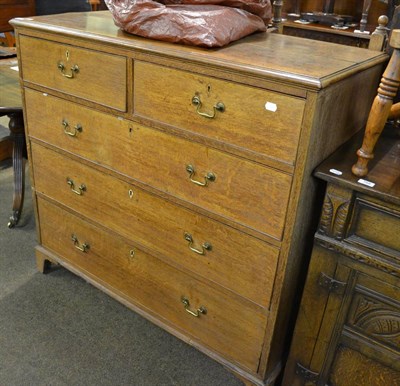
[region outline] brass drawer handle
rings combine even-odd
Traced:
[[[70,127],[68,121],[64,120],[63,119],[62,124],[64,128],[64,133],[72,137],[73,137],[77,136],[78,132],[82,132],[83,129],[81,125],[80,124],[76,124],[72,130]]]
[[[80,250],[82,252],[87,253],[88,249],[90,249],[90,245],[86,243],[84,243],[81,245],[80,246],[79,241],[76,235],[72,234],[71,237],[72,240],[76,249]]]
[[[60,71],[62,75],[63,76],[69,79],[71,79],[75,77],[75,73],[76,75],[79,71],[79,69],[78,65],[73,65],[70,69],[71,72],[70,73],[66,73],[66,69],[64,63],[60,61],[59,63],[58,61],[57,67]]]
[[[201,255],[205,255],[205,251],[211,251],[212,247],[212,246],[209,242],[205,242],[201,245],[202,249],[200,250],[193,247],[194,240],[193,239],[192,235],[186,232],[185,232],[184,236],[185,240],[189,242],[189,244],[188,246],[190,250],[196,253]]]
[[[193,310],[189,309],[190,305],[190,303],[188,299],[184,296],[182,296],[181,299],[181,301],[184,305],[185,310],[191,315],[195,317],[199,317],[201,314],[205,314],[207,313],[207,309],[203,306],[201,306],[195,311],[191,311]]]
[[[189,164],[190,165],[186,165],[186,170],[189,174],[189,177],[190,181],[199,186],[204,186],[205,188],[208,184],[208,182],[214,182],[216,179],[215,173],[209,172],[205,175],[204,176],[204,182],[198,181],[193,179],[193,177],[195,173],[195,169],[193,165]]]
[[[67,183],[72,191],[73,192],[78,195],[83,195],[83,192],[86,191],[86,186],[83,184],[82,184],[78,187],[78,191],[77,189],[75,189],[74,181],[68,177],[67,178]]]
[[[197,107],[196,108],[196,113],[200,115],[201,116],[212,119],[215,118],[217,111],[222,112],[226,111],[225,110],[225,106],[222,102],[218,102],[217,104],[213,106],[213,112],[212,114],[200,111],[201,107],[202,107],[202,103],[199,96],[195,95],[192,99],[192,104]]]

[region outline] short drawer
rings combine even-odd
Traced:
[[[261,89],[178,70],[144,62],[136,61],[134,65],[134,113],[147,118],[190,131],[239,148],[245,148],[251,151],[294,166],[305,103],[303,99]],[[218,110],[222,102],[225,111]],[[208,117],[203,114],[214,117]]]
[[[152,129],[49,96],[28,89],[25,91],[28,119],[28,130],[30,135],[91,160],[108,166],[139,181],[233,221],[271,236],[278,240],[282,238],[290,191],[292,176],[271,168],[260,165],[157,130]],[[64,129],[75,136],[65,134]]]
[[[367,200],[358,197],[355,202],[350,229],[347,236],[349,241],[355,242],[375,252],[376,251],[383,254],[400,259],[400,212],[392,208]]]
[[[125,57],[105,53],[30,37],[21,36],[19,41],[21,53],[23,58],[22,65],[22,74],[23,80],[61,92],[104,105],[122,111],[126,111],[127,73],[127,61]]]
[[[148,193],[143,190],[72,160],[42,146],[32,143],[32,157],[36,192],[44,194],[107,227],[163,256],[168,260],[235,292],[248,299],[264,307],[269,307],[277,265],[279,250],[271,245],[218,222]]]
[[[198,280],[143,252],[122,239],[111,235],[107,232],[86,222],[79,218],[40,198],[38,204],[42,245],[46,248],[54,252],[64,260],[92,279],[146,311],[156,316],[173,328],[187,335],[188,339],[196,341],[225,357],[235,361],[244,367],[255,373],[258,366],[267,318],[262,311],[235,297],[228,297]],[[182,303],[185,298],[188,304]]]

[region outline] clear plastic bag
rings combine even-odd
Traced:
[[[214,3],[219,1],[238,5],[243,8],[246,4],[262,4],[261,9],[263,18],[244,9],[229,6],[212,4],[203,4],[208,0],[182,0],[185,4],[164,4],[150,0],[104,0],[111,13],[117,26],[129,33],[149,38],[177,43],[209,47],[220,47],[257,31],[265,31],[268,20],[268,9],[271,10],[269,0],[258,0],[258,3],[253,0],[246,1],[220,0],[209,0]],[[180,0],[159,0],[167,2],[174,2]],[[192,1],[196,4],[186,4]]]

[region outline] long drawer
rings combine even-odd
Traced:
[[[177,137],[102,113],[38,92],[26,89],[25,93],[28,118],[28,129],[30,136],[40,139],[56,146],[112,168],[137,180],[246,226],[269,235],[279,240],[282,238],[291,184],[292,176],[281,172]]]
[[[124,57],[48,41],[20,35],[19,47],[24,58],[22,62],[22,74],[25,81],[31,82],[48,88],[91,101],[125,112],[127,108],[127,85],[126,81],[127,65],[127,59]]]
[[[303,99],[257,88],[243,85],[140,61],[134,61],[134,114],[171,125],[241,148],[245,148],[258,153],[294,166],[305,103]]]
[[[34,172],[34,179],[36,191],[44,194],[58,201],[80,213],[157,252],[174,262],[245,297],[264,307],[269,307],[278,259],[279,249],[209,218],[190,211],[142,190],[66,157],[32,142],[32,159],[35,165]]]
[[[159,317],[174,328],[188,334],[201,343],[205,341],[208,347],[237,362],[251,371],[256,372],[261,350],[261,344],[266,323],[266,316],[250,307],[246,303],[232,296],[228,298],[222,293],[208,287],[198,280],[181,272],[134,247],[122,239],[115,237],[50,203],[40,198],[38,204],[39,218],[46,220],[40,222],[42,245],[55,253],[63,259],[108,288],[121,293],[133,303]]]

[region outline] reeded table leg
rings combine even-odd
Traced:
[[[10,139],[13,143],[12,159],[14,175],[14,186],[13,201],[12,214],[8,223],[8,227],[11,228],[15,226],[19,221],[23,205],[25,180],[25,162],[24,158],[25,144],[24,123],[22,109],[16,108],[9,108],[11,109],[2,108],[0,111],[1,115],[7,115],[10,119],[9,123]]]

